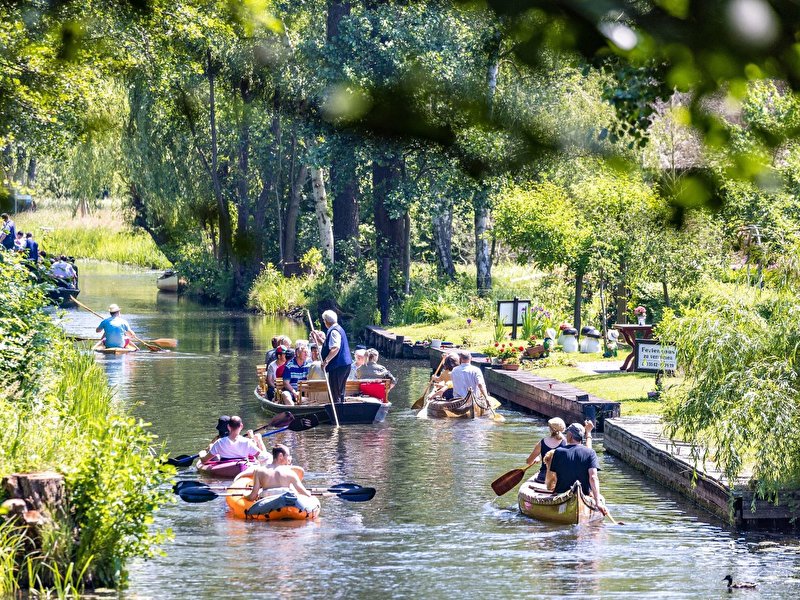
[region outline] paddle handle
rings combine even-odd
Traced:
[[[72,296],[71,297],[72,301],[73,301],[79,306],[91,313],[93,314],[102,320],[104,317],[87,306],[79,301],[78,301],[76,297]]]

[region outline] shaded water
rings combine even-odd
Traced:
[[[174,530],[174,540],[165,545],[166,557],[132,564],[126,598],[215,598],[225,595],[265,598],[301,595],[342,597],[505,598],[520,596],[707,598],[728,597],[721,579],[730,572],[736,580],[758,581],[758,591],[736,591],[752,598],[796,598],[800,589],[800,543],[789,537],[736,533],[604,453],[599,442],[602,489],[613,515],[626,525],[549,526],[519,515],[514,492],[496,501],[489,484],[496,476],[519,465],[546,429],[542,420],[511,411],[502,411],[508,421],[419,421],[409,408],[423,388],[430,371],[423,362],[387,361],[401,381],[392,393],[393,408],[386,422],[377,426],[319,427],[306,432],[281,434],[313,486],[351,480],[379,490],[372,502],[357,504],[326,498],[317,522],[287,523],[242,522],[229,517],[222,499],[203,504],[174,503],[160,512],[155,526]],[[170,454],[193,453],[206,445],[219,414],[240,414],[249,427],[268,422],[254,397],[255,365],[261,363],[271,335],[283,331],[293,338],[305,335],[305,328],[294,322],[206,308],[156,294],[155,274],[87,264],[81,269],[82,301],[102,313],[109,302],[117,302],[140,337],[178,337],[178,352],[98,357],[123,400],[165,441]],[[98,320],[84,312],[68,311],[65,324],[70,333],[92,334]],[[181,477],[195,478],[191,470]]]

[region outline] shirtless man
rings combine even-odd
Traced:
[[[290,467],[292,460],[289,449],[283,445],[279,444],[272,448],[273,461],[269,467],[256,467],[253,472],[253,486],[252,491],[245,499],[252,501],[257,501],[261,491],[276,488],[290,488],[300,495],[311,496],[313,495],[305,488],[296,472]]]

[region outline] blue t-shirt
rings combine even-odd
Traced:
[[[30,260],[34,262],[38,261],[39,255],[38,247],[38,243],[31,238],[27,238],[26,241],[26,247],[28,250]]]
[[[101,322],[99,327],[103,330],[103,334],[105,338],[105,346],[108,348],[120,348],[125,346],[125,332],[129,331],[130,327],[127,321],[118,316],[107,318]]]
[[[578,443],[555,449],[550,468],[557,475],[556,494],[568,491],[576,481],[580,481],[584,494],[591,494],[589,479],[589,468],[599,469],[596,451]]]
[[[294,359],[286,363],[283,373],[283,380],[289,382],[294,390],[297,391],[299,381],[307,379],[309,370],[310,362],[305,360],[303,366],[299,366]]]
[[[16,231],[15,224],[13,220],[10,219],[4,223],[2,227],[2,233],[6,233],[6,237],[2,240],[2,244],[5,248],[9,250],[13,250],[14,246],[14,240],[16,237]]]

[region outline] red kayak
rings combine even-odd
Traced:
[[[222,478],[231,478],[235,477],[247,469],[259,463],[254,459],[230,459],[232,460],[213,461],[205,463],[198,461],[197,468],[200,474],[211,477]]]

